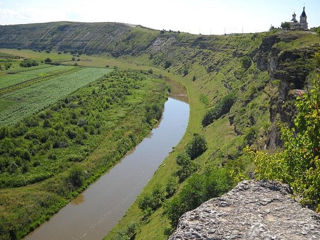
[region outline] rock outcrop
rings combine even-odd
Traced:
[[[258,240],[258,239],[271,240],[283,240],[287,239],[294,240],[305,240],[320,239],[320,215],[309,209],[302,207],[300,203],[292,199],[292,195],[288,186],[277,182],[257,181],[250,180],[241,182],[230,192],[218,198],[212,199],[204,203],[196,209],[186,213],[180,218],[178,226],[175,232],[170,236],[169,240],[196,239],[213,239],[211,240],[235,239]]]

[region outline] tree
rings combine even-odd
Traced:
[[[20,66],[23,67],[29,67],[36,66],[40,65],[34,60],[30,59],[24,59],[21,63],[20,61]]]
[[[231,93],[222,98],[215,106],[215,107],[207,112],[203,118],[202,123],[203,127],[205,127],[212,123],[213,123],[213,121],[219,118],[223,115],[228,113],[233,105],[235,103],[236,99],[235,95]]]
[[[49,58],[47,58],[43,61],[47,64],[52,63],[52,60]]]
[[[207,150],[207,145],[206,141],[204,137],[196,133],[195,133],[192,140],[187,146],[186,152],[192,160],[196,158],[201,155],[201,154]]]
[[[177,163],[180,167],[176,173],[179,179],[179,182],[182,182],[187,178],[193,173],[197,170],[195,163],[193,163],[189,155],[185,153],[184,153],[177,155],[176,161]]]
[[[285,22],[281,23],[281,28],[285,30],[289,30],[290,28],[290,23],[288,22]]]
[[[83,171],[80,167],[76,166],[74,167],[73,167],[69,173],[68,179],[69,181],[74,187],[78,187],[82,186],[83,182]]]
[[[171,62],[167,60],[164,65],[165,70],[166,69],[168,68],[173,64]]]

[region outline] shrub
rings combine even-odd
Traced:
[[[316,52],[318,53],[315,53],[315,58],[317,66],[320,67],[320,52]]]
[[[188,154],[184,153],[177,155],[176,161],[177,163],[180,167],[176,173],[179,179],[179,182],[182,182],[187,178],[193,173],[197,170],[196,164],[192,162],[191,158]]]
[[[289,30],[290,28],[290,23],[288,22],[285,22],[281,23],[281,28],[285,30]]]
[[[246,69],[250,68],[251,64],[252,64],[251,59],[247,56],[245,56],[241,58],[241,64],[243,69],[248,70]]]
[[[203,127],[205,127],[212,123],[215,120],[219,118],[223,115],[228,113],[236,100],[236,98],[234,94],[229,94],[221,99],[215,106],[214,108],[207,112],[202,121],[202,122]]]
[[[223,168],[211,171],[204,175],[197,174],[191,177],[178,195],[171,200],[166,206],[165,212],[174,228],[177,224],[179,219],[182,214],[197,207],[202,203],[207,200],[213,197],[217,197],[221,195],[231,189],[233,185],[232,179],[227,170]]]
[[[48,64],[51,63],[52,63],[52,59],[48,58],[47,57],[44,61],[44,63]]]
[[[165,198],[165,194],[163,190],[160,185],[156,185],[152,190],[151,194],[147,194],[140,199],[139,198],[138,204],[139,208],[144,212],[146,216],[149,216],[150,214],[161,206]]]
[[[69,156],[68,160],[72,162],[79,162],[83,160],[83,157],[79,156],[80,155],[76,155],[72,154],[74,155]]]
[[[206,141],[204,137],[198,134],[194,134],[193,137],[192,141],[187,145],[186,152],[192,160],[196,158],[201,155],[201,154],[207,150],[207,145]]]
[[[170,178],[167,183],[165,189],[166,194],[166,198],[171,198],[169,197],[173,196],[177,189],[177,183],[175,179],[174,178]]]
[[[24,59],[21,63],[20,61],[20,66],[23,67],[29,67],[36,66],[40,65],[34,60],[30,59]]]
[[[11,68],[12,64],[13,63],[5,63],[4,68],[5,66],[5,70],[7,70]]]
[[[173,64],[171,62],[167,60],[164,65],[165,70],[166,69],[168,68]]]
[[[83,182],[84,175],[83,171],[80,167],[76,166],[74,167],[73,167],[69,173],[68,177],[67,178],[68,182],[72,184],[74,187],[78,187],[82,186]]]
[[[178,169],[178,171],[176,173],[177,177],[178,176],[180,184],[182,182],[190,176],[195,172],[196,172],[197,168],[196,164],[194,163],[190,160],[187,165],[185,165]]]
[[[134,221],[133,223],[130,223],[124,230],[118,231],[116,235],[111,239],[114,240],[133,240],[135,237],[137,229],[137,225]]]
[[[9,135],[9,131],[7,127],[3,126],[5,127],[1,127],[0,130],[0,140],[3,139]]]

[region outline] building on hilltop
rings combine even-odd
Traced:
[[[303,7],[303,11],[300,17],[300,24],[302,29],[304,30],[308,30],[308,27],[307,16],[305,12],[305,7]]]
[[[292,19],[291,22],[288,23],[288,26],[290,30],[303,30],[307,31],[308,30],[308,26],[307,17],[305,10],[305,7],[303,7],[303,11],[300,17],[300,22],[298,22],[296,18],[296,14],[295,13],[292,15]]]

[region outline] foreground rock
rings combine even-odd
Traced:
[[[292,199],[292,195],[288,186],[277,182],[255,181],[242,181],[238,186],[228,193],[220,197],[209,200],[196,209],[186,213],[180,218],[178,226],[175,232],[170,236],[169,240],[186,239],[210,239],[214,240],[231,239],[238,239],[255,240],[260,239],[269,240],[282,240],[286,239],[295,240],[305,240],[320,239],[320,215],[309,209],[301,207],[301,204]]]

